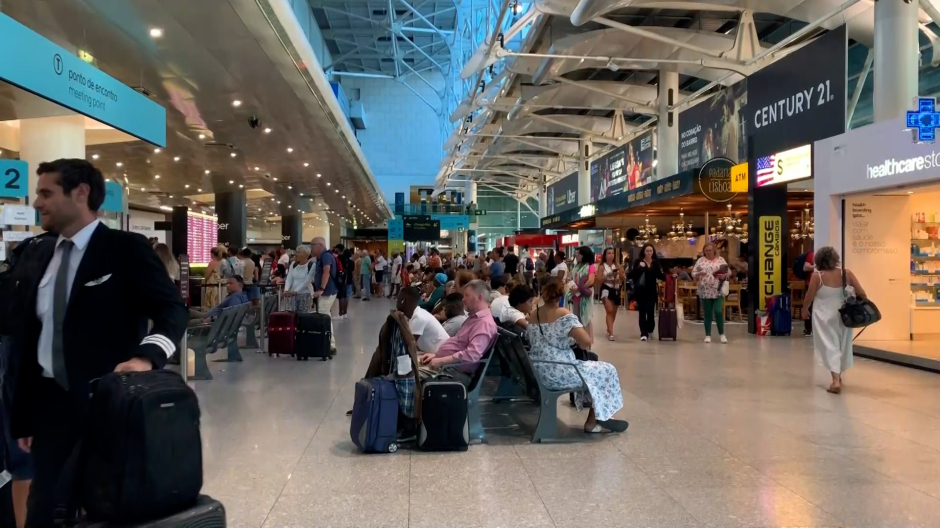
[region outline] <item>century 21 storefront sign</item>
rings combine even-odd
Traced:
[[[759,221],[759,242],[758,255],[760,268],[759,273],[760,293],[766,298],[782,292],[781,279],[783,273],[782,264],[782,218],[778,216],[760,216]]]

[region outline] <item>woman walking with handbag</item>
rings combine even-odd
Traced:
[[[658,259],[654,245],[646,244],[642,247],[640,255],[635,264],[630,276],[634,284],[634,296],[636,300],[639,315],[640,341],[647,341],[655,328],[655,313],[658,302],[657,280],[665,280],[665,276]]]
[[[812,276],[804,300],[804,306],[813,305],[812,314],[807,310],[802,311],[804,319],[812,316],[814,349],[820,362],[830,371],[832,380],[827,392],[839,395],[842,385],[842,374],[853,365],[853,329],[845,326],[842,321],[840,310],[847,297],[866,298],[865,292],[852,271],[839,268],[840,256],[834,248],[828,246],[820,249],[815,254],[815,263],[816,269]]]

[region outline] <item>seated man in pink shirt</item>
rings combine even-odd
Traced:
[[[489,308],[490,288],[483,280],[473,280],[464,288],[463,297],[464,306],[469,315],[457,333],[440,345],[435,354],[424,354],[419,357],[419,364],[438,370],[455,363],[476,363],[480,361],[497,334],[497,327]],[[447,372],[467,387],[471,381],[469,373],[473,373],[475,366],[463,365]]]

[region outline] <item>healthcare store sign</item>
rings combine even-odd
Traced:
[[[548,186],[547,193],[547,215],[553,215],[577,207],[578,203],[578,173],[575,172]]]
[[[753,155],[759,157],[787,150],[825,138],[842,134],[845,128],[846,102],[846,62],[847,34],[844,24],[747,78],[748,101],[744,110],[748,139],[753,145]]]
[[[747,101],[746,81],[742,81],[732,86],[723,88],[714,96],[679,114],[680,139],[679,152],[679,172],[698,169],[710,160],[717,158],[727,158],[736,163],[747,157],[746,148],[745,127],[742,121],[742,111]]]
[[[618,195],[638,188],[653,181],[653,157],[652,132],[648,132],[635,138],[626,144],[614,150],[603,157],[591,163],[591,202]]]

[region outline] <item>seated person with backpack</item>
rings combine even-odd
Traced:
[[[489,309],[490,288],[483,280],[474,280],[464,288],[463,297],[464,304],[469,316],[455,335],[440,345],[435,354],[424,354],[419,357],[419,364],[433,370],[438,370],[455,363],[466,364],[447,371],[455,380],[469,387],[472,373],[493,341],[498,329]],[[428,372],[422,370],[422,376],[429,376]]]

